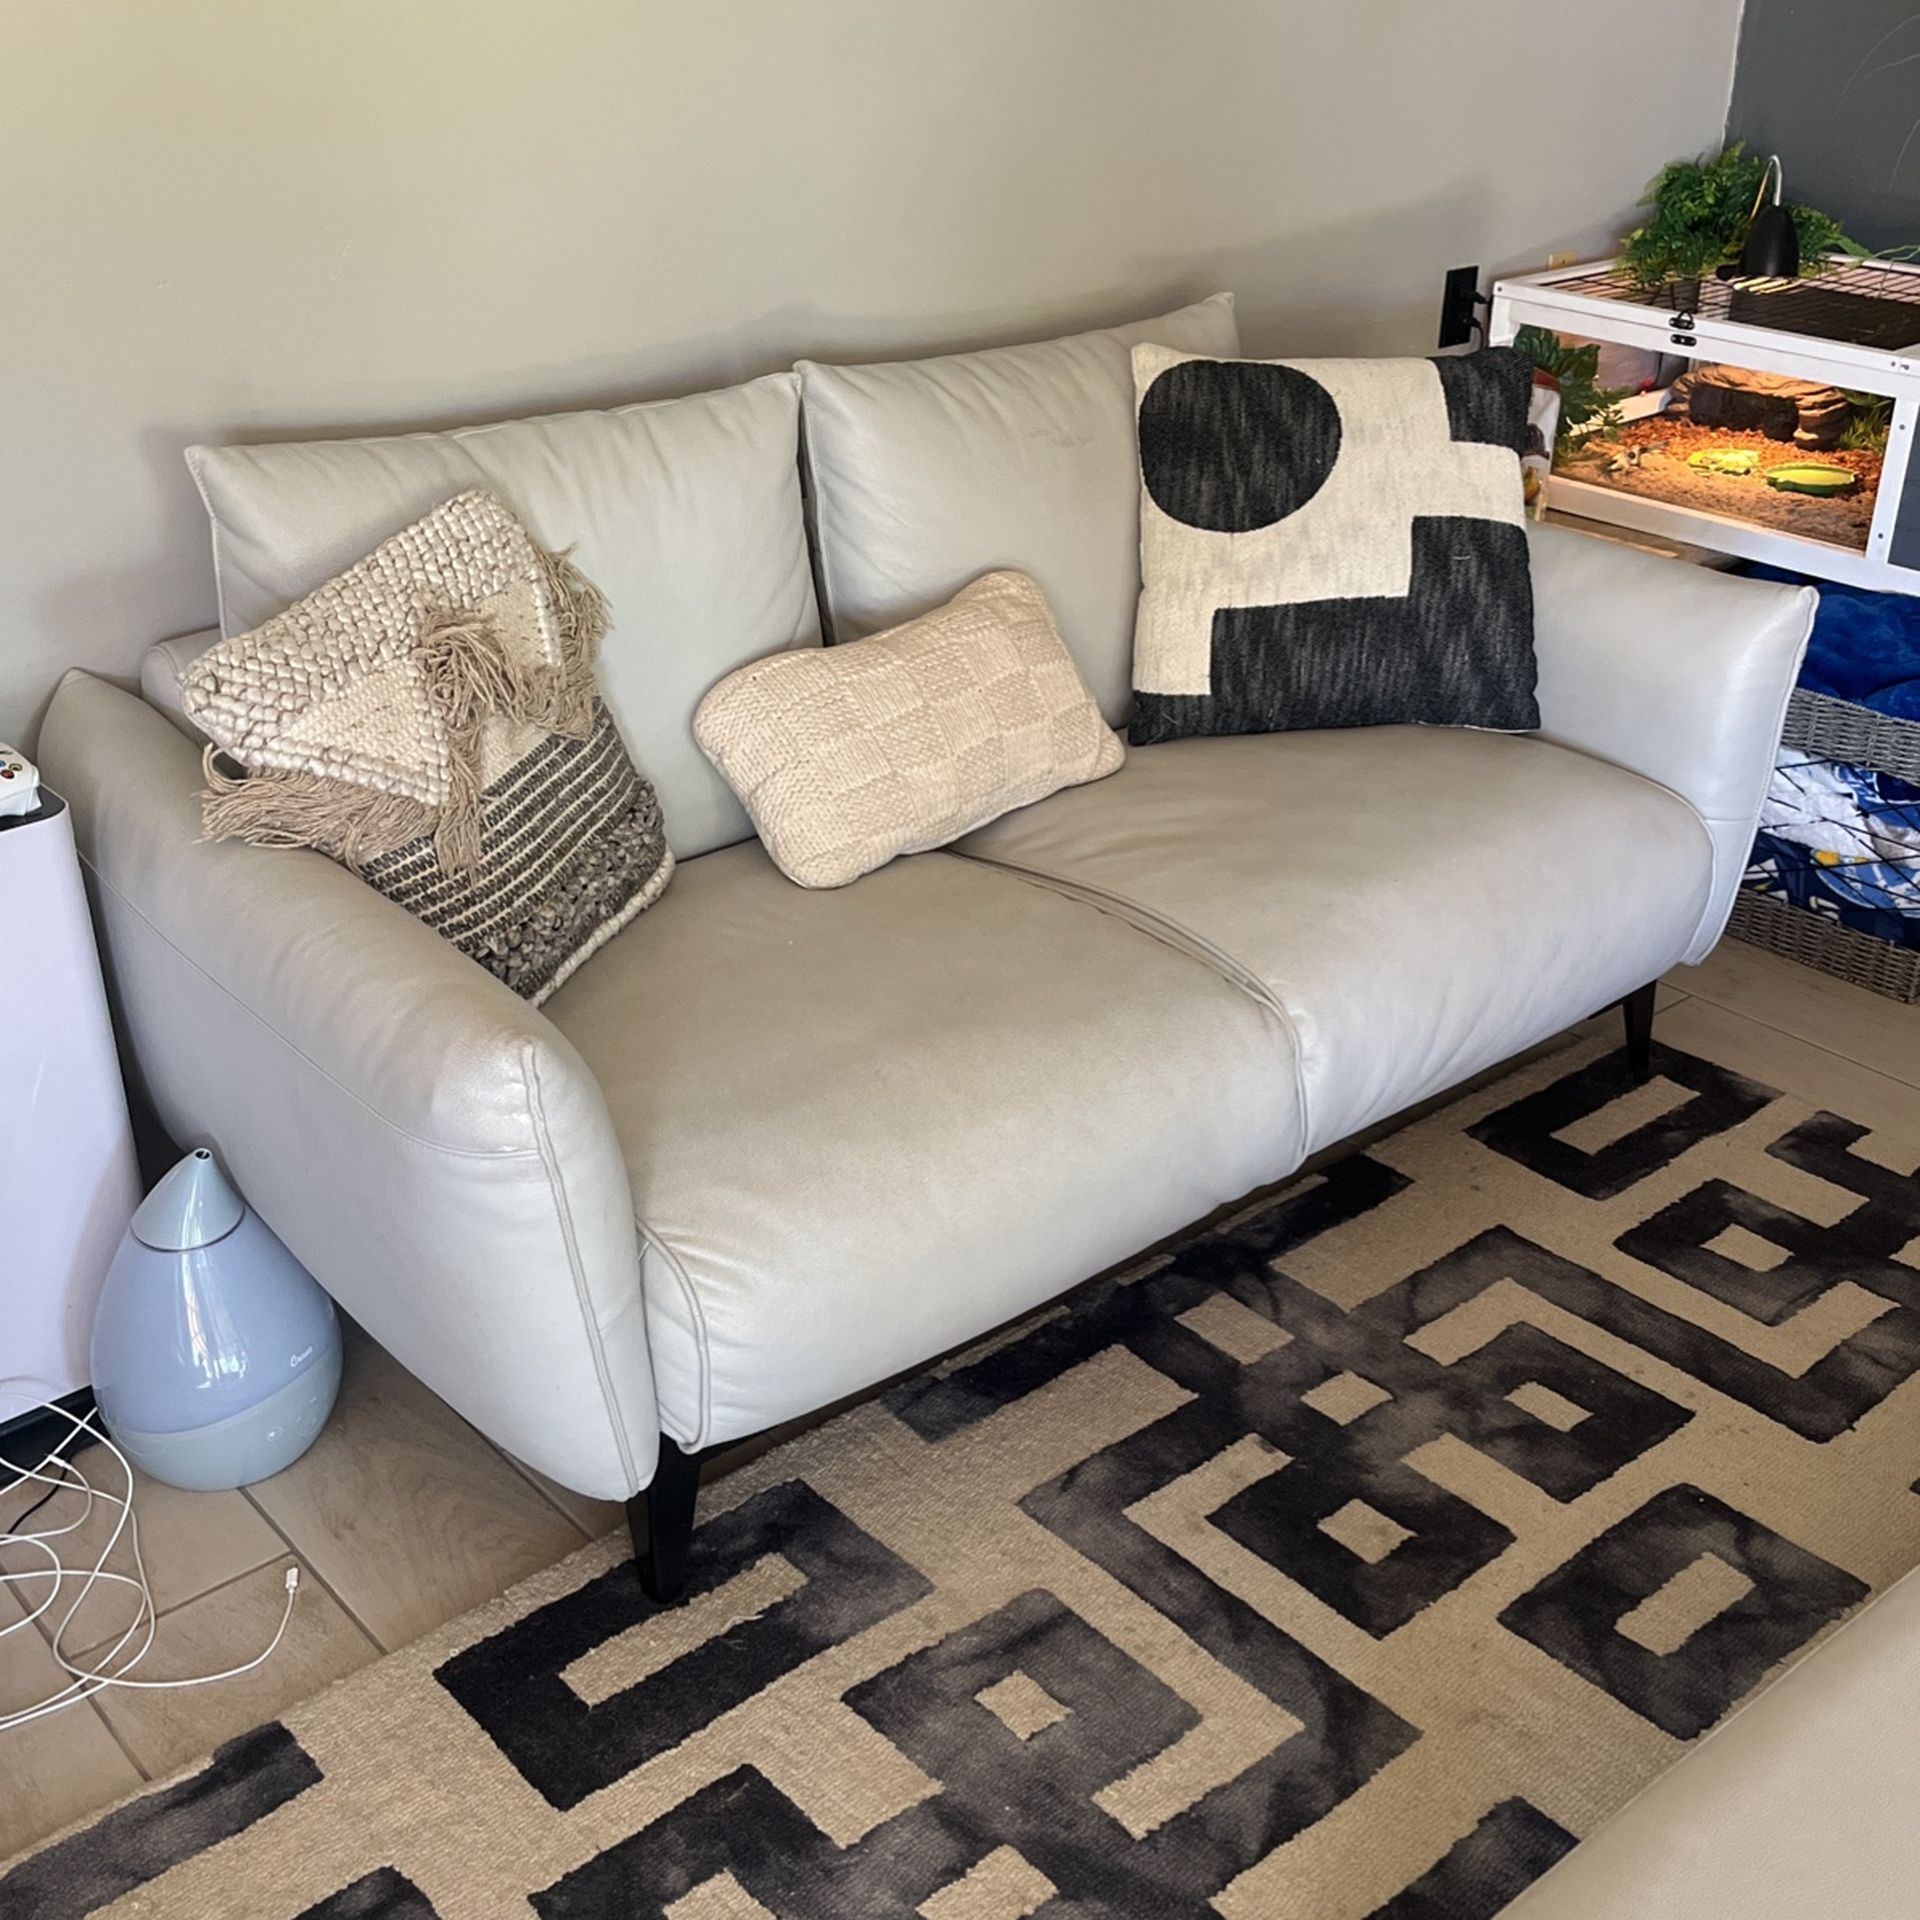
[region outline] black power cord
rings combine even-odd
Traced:
[[[40,1462],[40,1471],[65,1468],[69,1463],[69,1456],[97,1436],[76,1427],[54,1445]],[[62,1477],[57,1483],[49,1485],[37,1498],[0,1531],[18,1531],[59,1493],[74,1483]],[[34,1476],[17,1470],[19,1462],[0,1458],[0,1468],[15,1466],[14,1476],[0,1487],[0,1498],[11,1493]]]
[[[70,1483],[63,1481],[50,1486],[21,1513],[8,1523],[8,1531],[19,1532],[29,1520],[49,1503],[57,1493],[65,1489]],[[11,1486],[21,1483],[17,1480],[6,1489],[11,1492]]]

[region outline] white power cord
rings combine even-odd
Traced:
[[[80,1583],[51,1637],[52,1655],[69,1677],[67,1684],[33,1705],[0,1714],[0,1733],[29,1724],[110,1688],[181,1689],[235,1678],[261,1666],[277,1649],[290,1624],[299,1582],[298,1566],[290,1566],[285,1573],[285,1606],[278,1626],[266,1647],[250,1661],[221,1671],[177,1679],[151,1680],[129,1677],[154,1644],[158,1618],[140,1544],[138,1519],[131,1504],[135,1478],[129,1461],[89,1414],[80,1416],[54,1403],[44,1403],[44,1411],[61,1415],[74,1429],[73,1442],[83,1435],[101,1444],[125,1478],[124,1494],[97,1487],[56,1447],[35,1467],[18,1469],[16,1482],[34,1482],[56,1490],[77,1488],[85,1498],[79,1515],[64,1525],[16,1531],[0,1527],[0,1549],[20,1547],[45,1556],[46,1565],[17,1572],[0,1570],[0,1584],[11,1587],[46,1581],[49,1591],[23,1618],[0,1627],[0,1638],[28,1629],[55,1607],[67,1583]],[[104,1583],[133,1588],[140,1597],[132,1620],[110,1647],[99,1648],[84,1665],[68,1655],[63,1642],[78,1612],[95,1587]],[[112,1528],[89,1567],[66,1567],[54,1542],[86,1525],[96,1501],[117,1510]],[[129,1538],[135,1574],[108,1572],[106,1565],[123,1533]]]

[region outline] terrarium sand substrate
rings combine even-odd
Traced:
[[[1840,448],[1809,453],[1758,431],[1703,427],[1664,414],[1631,423],[1613,437],[1589,442],[1586,450],[1566,460],[1558,469],[1569,478],[1663,501],[1676,506],[1722,514],[1776,530],[1865,551],[1883,459],[1878,451]],[[1688,457],[1701,450],[1730,451],[1741,449],[1757,452],[1761,469],[1808,461],[1846,467],[1861,475],[1861,488],[1849,495],[1829,499],[1781,491],[1767,485],[1759,471],[1738,478],[1690,467]]]

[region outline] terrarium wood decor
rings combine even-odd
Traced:
[[[1860,586],[1920,594],[1920,472],[1909,472],[1920,402],[1920,265],[1831,255],[1807,278],[1757,283],[1706,277],[1691,311],[1661,304],[1664,289],[1649,291],[1621,261],[1591,263],[1495,282],[1488,338],[1510,343],[1523,328],[1541,327],[1565,341],[1616,343],[1658,355],[1661,378],[1597,417],[1593,430],[1562,437],[1548,489],[1549,504],[1577,515]]]

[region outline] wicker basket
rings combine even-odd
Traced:
[[[1783,900],[1743,887],[1736,895],[1728,931],[1738,939],[1904,1003],[1920,1002],[1920,951],[1896,946],[1796,907]]]
[[[1778,897],[1744,887],[1738,891],[1727,931],[1738,939],[1904,1003],[1920,1002],[1920,950],[1898,946],[1797,907]],[[1797,688],[1790,697],[1781,744],[1831,760],[1866,767],[1920,785],[1920,722],[1888,716],[1832,697]]]
[[[1893,717],[1832,697],[1797,688],[1790,697],[1781,743],[1826,759],[1869,768],[1920,785],[1920,721]]]

